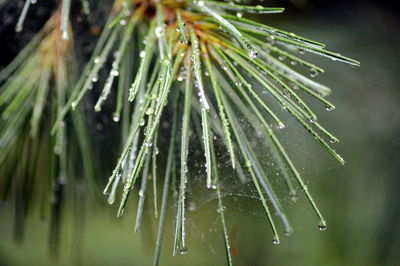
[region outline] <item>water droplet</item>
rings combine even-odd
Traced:
[[[161,26],[157,26],[155,29],[155,34],[157,38],[160,38],[163,32],[163,27]]]
[[[139,55],[140,59],[141,58],[145,57],[145,53],[146,55],[145,51],[142,50]]]
[[[198,3],[198,7],[199,5],[200,7],[204,6],[204,1],[198,1],[197,5]]]
[[[142,118],[141,120],[140,118],[139,124],[140,126],[144,126],[145,122],[146,121]]]
[[[114,69],[115,70],[111,70],[110,74],[113,76],[118,76],[119,74],[119,72],[118,71]]]
[[[278,130],[282,130],[285,129],[285,125],[283,123],[279,123],[276,127]]]
[[[283,55],[281,55],[277,58],[281,61],[283,61],[287,58]]]
[[[237,12],[236,15],[239,19],[240,18],[243,16],[243,13],[241,12]]]
[[[319,226],[319,230],[323,231],[326,230],[327,226],[325,221],[320,221]]]
[[[184,255],[188,253],[188,251],[187,247],[182,247],[180,250],[180,254]]]
[[[293,230],[291,229],[287,230],[285,230],[284,233],[285,236],[291,236],[293,234]]]
[[[335,109],[335,106],[331,105],[326,105],[325,107],[326,111],[331,111]]]
[[[122,20],[119,22],[121,26],[127,25],[125,24],[127,23],[126,20],[122,19],[124,20]]]
[[[315,69],[310,69],[310,76],[313,78],[317,76],[318,75],[318,71]]]
[[[97,57],[94,59],[94,63],[97,64],[101,63],[102,61],[103,60],[99,57]]]
[[[113,205],[114,201],[115,203],[115,198],[110,196],[111,197],[108,197],[107,201],[109,205]]]
[[[338,142],[337,139],[332,138],[330,139],[330,143],[334,144],[332,143],[337,143]]]
[[[119,114],[114,114],[113,117],[113,121],[115,122],[119,122],[120,118]]]
[[[293,60],[289,63],[294,66],[294,65],[298,64],[296,63],[298,62]]]
[[[226,206],[222,206],[221,208],[217,208],[217,212],[220,213],[226,211]]]
[[[298,198],[297,196],[291,196],[291,201],[295,203],[297,202]]]
[[[146,110],[146,115],[150,115],[154,114],[154,109],[150,107]]]
[[[188,207],[189,211],[196,211],[197,209],[197,207],[194,201],[191,201],[188,203]]]
[[[54,147],[54,152],[56,155],[60,155],[62,151],[62,148],[58,145]]]
[[[247,55],[251,58],[249,59],[256,59],[257,57],[257,51],[255,50],[250,50],[249,54]]]
[[[291,96],[291,95],[290,91],[289,91],[285,89],[283,91],[283,95],[286,97],[290,98]]]
[[[317,120],[317,118],[315,117],[311,117],[313,118],[310,118],[309,122],[311,123],[315,123]]]
[[[272,244],[278,245],[276,244],[280,244],[279,238],[276,236],[275,236],[272,241],[274,243]]]
[[[93,76],[95,77],[92,77],[91,81],[94,83],[98,81],[98,77],[97,76]]]
[[[141,188],[139,191],[139,197],[144,197],[144,192]]]
[[[129,183],[125,183],[124,185],[124,189],[125,191],[130,190],[131,186]]]
[[[239,87],[243,86],[242,85],[242,82],[238,79],[235,80],[235,85]]]
[[[299,90],[299,86],[295,84],[291,84],[289,85],[292,89],[296,90]]]

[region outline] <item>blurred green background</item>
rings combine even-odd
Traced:
[[[305,1],[284,2],[289,9],[286,14],[266,17],[265,23],[326,43],[327,48],[359,60],[362,68],[356,69],[315,56],[309,57],[317,64],[326,69],[326,74],[319,76],[317,80],[331,87],[334,93],[330,98],[336,105],[335,112],[326,112],[322,106],[315,104],[320,120],[342,140],[335,147],[346,159],[346,166],[340,166],[334,161],[298,126],[294,136],[286,137],[286,146],[290,146],[292,155],[326,217],[329,229],[319,232],[317,222],[307,202],[301,197],[296,204],[286,203],[295,232],[291,237],[282,237],[281,245],[274,246],[271,241],[271,232],[261,212],[258,200],[247,197],[226,196],[228,228],[238,228],[233,244],[238,252],[234,259],[234,265],[305,265],[400,265],[400,193],[399,165],[400,127],[399,89],[400,50],[399,21],[392,9],[381,2],[361,1],[340,1],[327,4]],[[12,204],[5,202],[0,207],[0,265],[152,265],[156,223],[148,212],[142,225],[147,229],[138,234],[133,233],[135,214],[134,200],[130,204],[123,219],[115,219],[115,209],[107,206],[101,206],[87,198],[84,215],[74,218],[73,209],[66,208],[62,223],[61,244],[58,258],[53,258],[49,255],[48,236],[49,225],[34,215],[29,216],[26,223],[25,240],[21,243],[14,243],[12,233],[13,213]],[[215,208],[216,200],[205,195],[189,216],[188,254],[172,257],[172,224],[169,218],[160,265],[225,265],[225,250]],[[68,198],[66,206],[72,206],[72,200]],[[275,1],[279,6],[281,1]]]

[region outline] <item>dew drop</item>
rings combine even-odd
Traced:
[[[323,231],[326,230],[327,226],[325,221],[320,221],[319,226],[319,230]]]
[[[144,193],[142,189],[140,189],[139,192],[139,197],[144,197]]]
[[[60,155],[62,151],[62,148],[58,145],[54,147],[54,152],[56,155]]]
[[[114,201],[115,203],[115,198],[111,197],[110,196],[107,200],[107,201],[109,205],[113,205]]]
[[[256,59],[257,57],[257,51],[255,50],[250,50],[248,55],[250,58],[251,59]]]
[[[298,198],[297,196],[291,196],[291,201],[295,203],[297,202]]]
[[[282,130],[285,129],[285,125],[283,123],[279,123],[276,127],[278,130]]]
[[[152,115],[154,113],[154,109],[150,107],[146,110],[146,115]]]
[[[273,244],[277,245],[281,243],[280,242],[278,238],[276,237],[274,237],[272,241],[273,243]]]
[[[238,79],[235,80],[235,85],[239,87],[243,86],[242,85],[242,82]]]
[[[317,120],[317,118],[315,117],[311,117],[313,118],[310,118],[309,122],[311,123],[315,123]]]
[[[64,40],[68,40],[68,32],[67,31],[63,31],[62,35],[62,39]]]
[[[157,26],[155,29],[155,33],[157,38],[160,38],[162,34],[163,30],[162,26]]]
[[[317,77],[318,73],[319,72],[315,69],[310,69],[310,75],[312,78]]]
[[[325,107],[326,111],[331,111],[335,109],[335,106],[331,105],[326,105]]]
[[[143,58],[145,55],[145,51],[141,51],[139,55],[140,58]]]
[[[240,18],[243,16],[243,13],[241,12],[237,12],[236,15],[239,19]]]
[[[285,230],[284,233],[285,236],[291,236],[293,234],[293,230],[291,229],[287,230]]]
[[[124,191],[126,191],[130,190],[131,187],[129,183],[125,183],[124,186]]]
[[[197,207],[194,201],[191,201],[188,203],[188,207],[189,211],[196,211],[197,209]]]
[[[126,20],[122,19],[124,20],[122,20],[119,22],[121,26],[127,25],[125,24],[127,23]]]
[[[335,139],[331,138],[330,140],[330,144],[331,142],[333,144],[339,142]]]
[[[115,122],[119,122],[120,118],[119,114],[114,114],[113,117],[113,121]]]
[[[188,251],[187,247],[182,247],[180,250],[180,254],[184,255],[188,253]]]

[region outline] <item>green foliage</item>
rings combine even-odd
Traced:
[[[64,120],[72,108],[72,121],[79,111],[79,104],[87,93],[99,79],[99,71],[107,65],[107,61],[112,57],[112,65],[94,109],[99,113],[111,95],[117,95],[113,121],[122,123],[124,142],[120,156],[104,190],[110,204],[114,203],[120,190],[120,202],[117,215],[122,217],[128,199],[135,185],[141,181],[135,231],[140,228],[148,180],[151,175],[155,218],[160,213],[154,264],[159,262],[170,189],[174,190],[175,221],[173,255],[178,249],[183,254],[187,252],[186,235],[187,183],[192,180],[188,164],[190,132],[195,131],[199,137],[198,146],[204,154],[204,189],[215,190],[218,200],[216,208],[220,215],[227,255],[227,264],[232,264],[229,240],[224,213],[215,143],[217,138],[229,155],[231,167],[239,176],[239,182],[243,182],[249,173],[273,233],[273,243],[278,244],[280,239],[273,213],[281,220],[286,235],[292,234],[293,230],[277,195],[252,143],[252,137],[238,117],[244,117],[254,131],[261,131],[266,145],[279,168],[290,197],[295,200],[298,187],[304,193],[318,218],[320,230],[326,229],[326,222],[317,206],[299,172],[278,137],[285,124],[272,106],[270,99],[274,101],[317,140],[339,163],[344,163],[343,158],[330,146],[339,140],[320,124],[315,113],[309,106],[305,94],[320,101],[328,111],[336,107],[325,98],[330,92],[329,88],[316,82],[312,78],[325,70],[300,57],[306,52],[319,55],[354,66],[360,65],[357,61],[329,51],[322,44],[288,32],[270,27],[242,17],[244,13],[281,13],[283,8],[252,6],[214,1],[174,1],[116,0],[106,24],[89,61],[71,92],[61,98],[55,110],[57,118],[52,120],[54,126],[51,132],[56,141],[65,135]],[[4,103],[13,97],[14,101],[2,110],[3,117],[21,115],[14,110],[25,107],[32,113],[30,134],[35,134],[46,99],[52,67],[31,71],[35,64],[35,55],[27,62],[22,55],[34,53],[41,40],[35,38],[12,64],[2,72],[1,77],[5,82],[1,91],[0,100]],[[159,130],[163,121],[170,121],[170,136],[160,211],[157,202],[157,164]],[[67,29],[70,1],[63,0],[61,5],[60,26],[61,37],[57,39],[57,43],[71,43]],[[2,145],[14,145],[6,138],[11,135],[6,130],[16,129],[16,123],[9,124],[3,123],[2,128],[5,133],[0,134]],[[30,98],[35,92],[36,98],[34,107],[21,100]],[[89,151],[85,142],[81,137],[82,154]],[[21,15],[20,29],[30,0]],[[17,94],[15,80],[23,85]],[[56,84],[67,87],[64,77]],[[89,13],[87,1],[82,1],[85,11]],[[179,169],[179,180],[175,175],[174,169]],[[68,159],[63,157],[59,160],[62,165]],[[25,121],[28,114],[19,119]],[[84,132],[79,125],[76,130]],[[85,165],[90,156],[84,158]],[[113,86],[116,79],[119,83]]]

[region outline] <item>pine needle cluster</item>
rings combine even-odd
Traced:
[[[140,186],[135,231],[140,230],[148,179],[152,181],[154,213],[159,222],[154,264],[158,264],[164,231],[167,208],[171,203],[174,207],[174,255],[178,249],[183,254],[187,252],[186,236],[187,184],[192,181],[188,161],[191,136],[199,136],[197,148],[203,155],[204,187],[217,193],[217,208],[223,229],[228,265],[233,264],[224,213],[216,142],[222,145],[229,158],[231,168],[239,178],[233,182],[242,182],[249,177],[256,190],[272,232],[273,243],[278,244],[280,239],[274,215],[281,221],[286,235],[292,234],[293,230],[277,195],[252,143],[253,136],[243,125],[242,116],[254,131],[261,131],[266,146],[279,168],[281,180],[287,187],[287,194],[294,200],[299,190],[306,196],[318,219],[320,230],[326,229],[326,222],[295,165],[279,138],[279,132],[286,129],[285,122],[273,106],[277,105],[309,132],[333,158],[344,164],[343,158],[330,146],[339,140],[320,124],[316,114],[307,103],[309,98],[316,98],[326,110],[330,111],[336,108],[326,97],[332,92],[329,88],[313,80],[323,69],[303,59],[301,54],[312,53],[354,66],[360,66],[357,61],[327,50],[324,44],[245,18],[245,14],[272,14],[284,12],[283,8],[248,5],[244,2],[201,0],[116,0],[90,59],[73,87],[70,73],[76,72],[76,66],[66,63],[65,57],[72,44],[73,34],[69,27],[70,0],[62,0],[58,10],[38,35],[1,74],[0,102],[2,117],[0,132],[1,164],[27,154],[25,142],[31,142],[36,152],[50,148],[42,145],[44,141],[54,142],[54,151],[59,163],[59,173],[65,173],[67,166],[65,119],[70,115],[82,155],[89,152],[79,105],[90,89],[100,88],[98,99],[93,107],[95,112],[100,112],[112,96],[116,100],[112,120],[122,124],[123,145],[120,156],[104,190],[110,204],[119,201],[118,216],[122,216],[134,186]],[[165,131],[164,121],[169,132],[168,149],[161,152],[158,146],[161,131]],[[27,0],[16,28],[20,32],[31,1]],[[161,174],[158,170],[160,152],[165,156],[165,171]],[[81,1],[84,11],[89,14],[89,1]],[[109,67],[108,75],[104,78],[99,77],[100,71]],[[158,193],[157,186],[161,181],[164,187]],[[162,195],[161,204],[157,202],[158,194]],[[45,108],[49,110],[47,117],[43,116]],[[83,157],[85,165],[90,155]],[[20,169],[31,169],[26,164]]]

